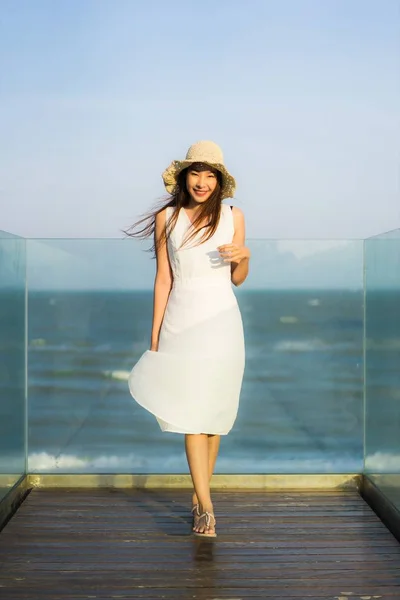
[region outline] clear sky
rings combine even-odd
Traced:
[[[183,157],[189,144],[201,139],[211,139],[222,145],[227,165],[239,182],[235,202],[246,214],[249,238],[362,238],[400,226],[399,160],[400,156],[400,2],[396,0],[145,0],[2,0],[0,29],[0,229],[29,237],[121,237],[120,231],[164,193],[160,174],[172,159]]]

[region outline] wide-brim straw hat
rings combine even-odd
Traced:
[[[177,179],[180,172],[194,163],[201,163],[206,164],[218,170],[222,175],[222,186],[221,195],[222,199],[233,197],[236,189],[236,182],[234,178],[228,171],[224,164],[223,154],[221,148],[215,143],[211,141],[199,141],[191,146],[187,152],[185,160],[176,160],[172,162],[162,175],[165,187],[169,194],[174,194],[176,189]]]

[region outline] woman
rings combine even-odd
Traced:
[[[220,437],[230,431],[236,418],[244,368],[244,342],[241,316],[231,284],[241,285],[248,275],[250,252],[245,245],[245,226],[243,213],[237,208],[222,204],[223,199],[233,196],[236,182],[225,167],[221,150],[214,142],[202,141],[191,146],[184,161],[173,161],[163,174],[165,187],[171,196],[165,206],[133,226],[133,235],[144,237],[154,234],[154,246],[157,262],[157,270],[155,280],[151,345],[132,370],[129,379],[130,392],[138,403],[155,415],[162,430],[184,434],[186,454],[194,487],[192,512],[194,535],[216,537],[215,527],[216,523],[210,491],[210,479],[213,473],[219,449]],[[147,225],[137,231],[137,226],[147,221]]]

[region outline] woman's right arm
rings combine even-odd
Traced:
[[[159,247],[156,246],[156,273],[154,286],[153,305],[153,319],[151,337],[151,343],[150,350],[154,351],[158,351],[159,335],[168,299],[173,281],[172,272],[168,256],[167,245],[165,242]],[[155,220],[155,242],[157,243],[165,227],[166,221],[166,209],[157,214]]]

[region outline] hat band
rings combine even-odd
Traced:
[[[214,166],[212,164],[201,161],[193,160],[193,162],[187,168],[195,166],[202,170],[210,170],[217,171],[218,169]]]

